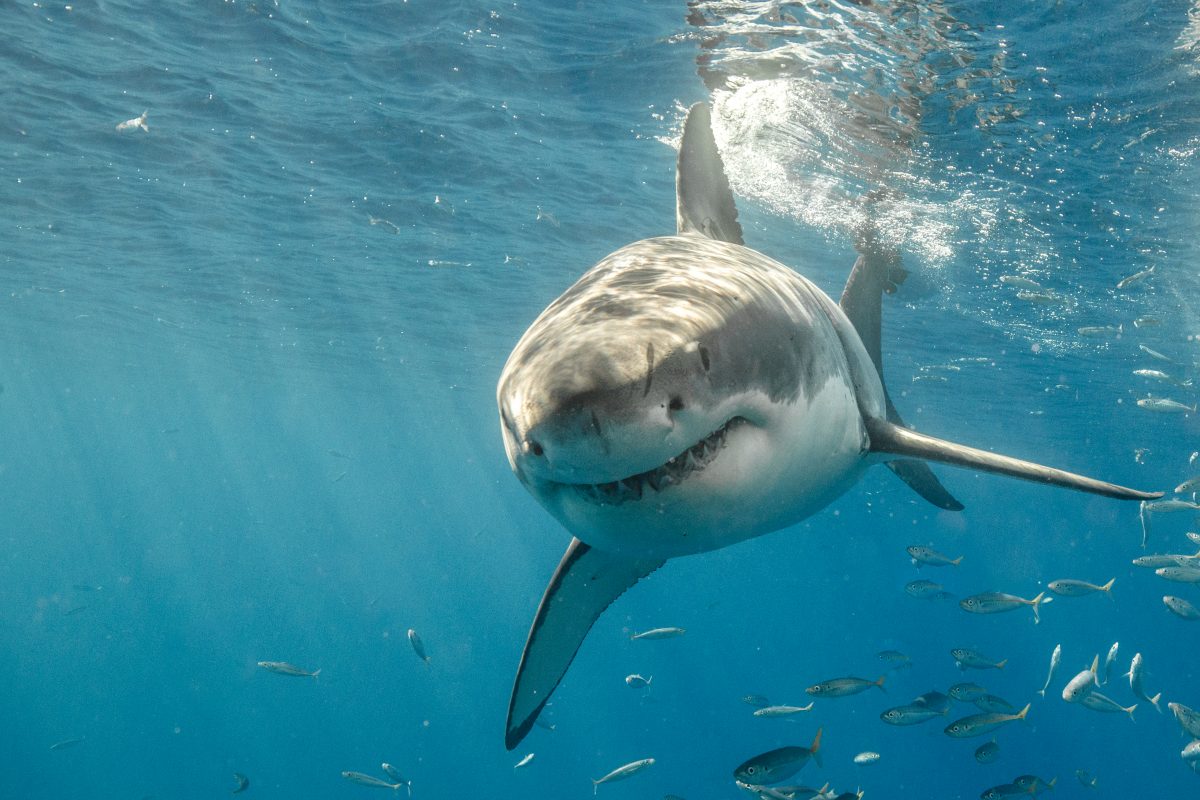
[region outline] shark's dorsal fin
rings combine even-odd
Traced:
[[[707,104],[700,102],[690,108],[685,124],[677,166],[676,186],[677,192],[677,230],[679,234],[696,233],[707,237],[740,245],[744,243],[731,190],[711,128],[711,115]]]
[[[892,294],[908,275],[899,265],[898,254],[881,250],[875,243],[873,234],[868,231],[859,243],[860,256],[855,262],[840,301],[840,306],[852,323],[873,363],[883,387],[887,421],[898,426],[905,426],[890,398],[883,380],[881,334],[882,294]],[[950,494],[924,462],[916,459],[901,459],[887,462],[887,466],[911,488],[933,505],[946,510],[962,511],[963,505]]]
[[[625,558],[590,547],[576,538],[570,544],[545,591],[527,638],[511,696],[505,738],[506,748],[512,751],[528,733],[545,704],[565,673],[588,632],[602,612],[627,589],[662,565],[662,560]]]

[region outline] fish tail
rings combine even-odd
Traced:
[[[1131,721],[1137,722],[1134,718],[1134,712],[1138,704],[1135,703],[1129,707],[1122,710],[1129,714]]]
[[[961,562],[963,560],[963,556],[959,556],[959,557],[955,559],[951,559],[949,562],[951,565],[958,566]]]
[[[1057,776],[1054,776],[1046,785],[1047,788],[1053,790],[1057,782]]]
[[[1036,624],[1040,623],[1039,606],[1045,599],[1045,592],[1040,592],[1040,593],[1030,601]]]
[[[1015,719],[1025,720],[1027,718],[1027,714],[1031,706],[1031,703],[1027,703],[1023,709],[1015,715]]]
[[[819,752],[821,740],[823,732],[823,727],[819,727],[812,743],[809,749],[811,756],[816,762],[818,766],[823,767],[823,762]]]
[[[886,690],[884,686],[886,676],[886,672],[885,674],[880,676],[877,681],[873,682],[872,686],[873,685],[877,687],[886,694]]]
[[[1006,664],[1008,663],[1008,659],[1003,659],[995,665],[997,669],[1003,669]]]
[[[1149,699],[1149,701],[1156,709],[1161,715],[1162,710],[1159,704],[1159,700],[1161,699],[1162,694],[1161,690],[1159,693]]]
[[[313,672],[311,676],[314,680],[317,680],[321,671],[321,668],[319,668]]]
[[[601,781],[596,779],[592,779],[594,790],[594,796],[598,796],[598,787]]]
[[[1105,592],[1112,599],[1112,588],[1115,582],[1115,577],[1113,577],[1105,584],[1101,586],[1101,590]]]
[[[1040,689],[1042,690],[1038,690],[1038,694],[1043,697],[1045,697],[1045,689]]]
[[[407,781],[405,783],[408,797],[412,798],[412,783],[411,779]]]
[[[1093,676],[1093,681],[1096,685],[1100,685],[1098,673],[1099,659],[1098,653],[1094,658],[1090,670]]]

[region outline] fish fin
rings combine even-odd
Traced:
[[[1045,689],[1042,689],[1037,692],[1040,696],[1045,697]]]
[[[885,420],[874,418],[865,419],[872,452],[890,454],[908,458],[915,457],[986,471],[1120,499],[1151,499],[1163,496],[1162,492],[1148,493],[1097,480],[1080,475],[947,441],[913,431]]]
[[[884,685],[886,674],[880,676],[878,680],[872,684],[877,687],[886,694],[886,692]]]
[[[593,784],[594,788],[594,796],[598,796],[598,787],[601,781],[597,779],[592,779]]]
[[[951,565],[958,566],[960,565],[964,557],[965,556],[959,556],[959,557],[950,561]]]
[[[1036,624],[1040,623],[1039,609],[1039,605],[1046,600],[1045,592],[1043,591],[1030,601]]]
[[[839,303],[858,335],[872,362],[883,388],[887,421],[895,425],[905,426],[892,402],[883,381],[881,345],[882,294],[892,294],[908,275],[900,266],[898,253],[886,251],[878,245],[872,228],[869,224],[859,237],[857,248],[860,254],[853,266]],[[958,511],[963,509],[962,504],[953,497],[924,462],[916,459],[902,459],[889,462],[887,466],[914,491],[933,505],[941,509]]]
[[[737,209],[711,127],[711,111],[706,103],[695,103],[690,109],[685,122],[677,165],[676,185],[677,195],[677,230],[679,234],[694,233],[713,239],[740,245],[744,243],[742,230],[737,218]]]
[[[1131,721],[1136,722],[1134,718],[1134,712],[1138,704],[1135,703],[1129,707],[1123,709],[1130,717]]]
[[[1095,654],[1090,670],[1093,676],[1093,683],[1099,687],[1100,683],[1098,674],[1099,658],[1098,654]]]
[[[1162,696],[1162,692],[1160,692],[1148,700],[1156,709],[1160,714],[1163,713],[1159,702]]]
[[[319,679],[319,675],[321,671],[321,668],[319,668],[312,673],[312,677],[315,681]]]
[[[1024,720],[1027,718],[1027,714],[1030,709],[1032,703],[1027,703],[1023,709],[1015,715],[1016,719]]]
[[[1003,669],[1006,664],[1008,663],[1008,659],[1006,658],[997,663],[996,666],[999,669]]]
[[[823,768],[823,763],[822,758],[819,752],[823,731],[823,727],[819,727],[817,732],[809,749],[811,756],[818,766]]]
[[[1107,594],[1111,600],[1112,596],[1112,588],[1115,582],[1115,576],[1105,584],[1101,586],[1101,590]]]
[[[661,566],[665,561],[649,559],[629,559],[593,548],[574,538],[557,568],[541,600],[527,639],[514,683],[508,714],[505,741],[508,750],[514,749],[528,733],[536,718],[565,673],[588,632],[602,612],[626,590]]]

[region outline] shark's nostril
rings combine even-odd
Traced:
[[[531,439],[526,441],[526,451],[536,457],[540,457],[544,455],[544,449],[540,443]]]

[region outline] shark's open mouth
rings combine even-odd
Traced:
[[[735,416],[711,434],[656,468],[615,481],[596,484],[576,484],[571,487],[582,496],[601,505],[618,505],[628,501],[641,500],[648,489],[654,492],[661,492],[672,486],[682,483],[692,473],[702,470],[713,462],[720,450],[724,448],[728,432],[747,421],[743,418]]]

